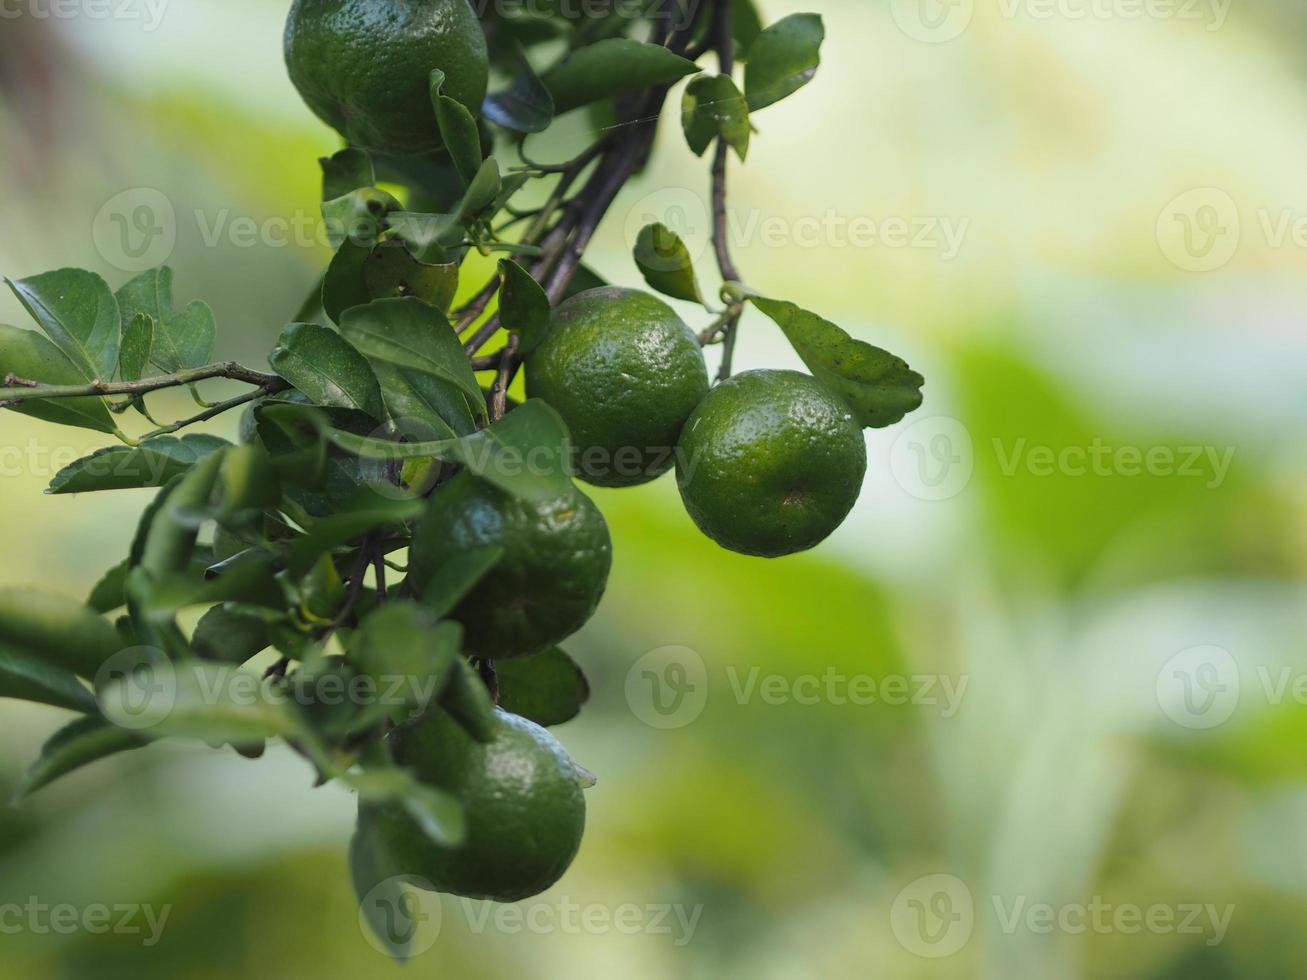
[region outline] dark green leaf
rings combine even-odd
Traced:
[[[558,114],[626,92],[675,81],[698,70],[696,65],[660,45],[624,38],[612,38],[575,50],[560,64],[545,73],[542,80],[553,99],[555,110]]]
[[[754,0],[732,0],[732,30],[734,38],[745,59],[755,40],[762,30],[761,19]]]
[[[843,397],[853,409],[855,416],[863,426],[879,428],[893,424],[921,405],[924,379],[901,359],[879,348],[853,338],[840,327],[791,303],[751,296],[751,302],[780,326],[792,345],[815,376]]]
[[[499,312],[501,323],[506,329],[519,335],[519,353],[523,356],[530,354],[542,341],[549,327],[551,312],[548,296],[538,282],[524,269],[513,260],[505,259],[499,262],[500,291]]]
[[[386,848],[375,821],[361,819],[350,842],[349,855],[350,874],[362,918],[396,962],[407,962],[414,935],[411,929],[396,929],[394,918],[397,911],[408,907],[410,896],[406,895],[401,872]]]
[[[456,294],[459,280],[459,263],[427,264],[416,260],[401,240],[393,239],[379,244],[365,261],[364,277],[371,300],[412,296],[435,307],[443,312],[447,312]]]
[[[272,367],[287,380],[316,404],[361,410],[377,419],[384,418],[384,409],[379,384],[366,359],[339,334],[328,328],[312,324],[297,323],[289,325],[282,331],[278,344],[268,357]]]
[[[138,313],[124,326],[119,356],[119,375],[123,381],[135,381],[141,378],[147,366],[151,349],[153,344],[154,320],[146,314]]]
[[[331,321],[338,324],[344,311],[352,307],[367,304],[372,299],[365,276],[366,263],[373,250],[368,246],[347,240],[342,243],[329,264],[323,280],[321,299],[323,310]]]
[[[88,716],[74,721],[57,732],[45,743],[39,756],[13,794],[12,802],[17,803],[60,777],[81,767],[120,752],[141,747],[147,742],[134,733],[117,727],[100,717]]]
[[[139,564],[150,576],[162,576],[170,572],[187,571],[194,553],[199,524],[194,515],[198,511],[206,510],[216,483],[222,460],[222,452],[214,452],[202,458],[184,474],[165,487],[163,500],[157,508],[152,508],[149,527],[143,541]]]
[[[231,448],[225,455],[220,476],[222,486],[221,507],[217,520],[229,526],[240,527],[251,526],[261,521],[264,509],[274,507],[280,502],[280,485],[275,469],[269,456],[260,446],[248,444]]]
[[[170,373],[207,364],[211,355],[216,328],[212,310],[203,301],[195,300],[180,311],[174,310],[172,294],[172,270],[165,266],[139,274],[119,289],[116,297],[124,328],[139,314],[149,315],[154,323],[153,340],[150,357],[151,362],[162,371]]]
[[[420,710],[443,692],[459,657],[462,628],[455,622],[438,622],[430,612],[413,602],[393,601],[364,617],[350,647],[349,658],[362,674],[372,679],[376,691],[390,702],[379,707],[395,722],[403,721],[414,709]]]
[[[87,600],[87,606],[98,613],[105,614],[121,607],[125,604],[124,588],[126,577],[131,566],[129,559],[124,559],[106,572],[94,586]]]
[[[482,115],[491,122],[511,130],[522,133],[539,133],[547,129],[554,117],[554,103],[549,91],[519,48],[517,52],[517,73],[508,89],[490,95],[485,99],[482,109]]]
[[[493,157],[486,159],[469,183],[468,189],[459,207],[458,214],[459,223],[465,225],[477,218],[495,202],[501,190],[501,175],[496,160]]]
[[[104,448],[66,466],[53,477],[47,492],[57,494],[163,486],[176,475],[186,472],[197,460],[230,444],[218,437],[194,432],[180,437],[160,436],[145,440],[136,447],[114,446]]]
[[[392,802],[400,804],[430,839],[444,846],[455,847],[462,843],[466,834],[466,820],[461,802],[452,794],[420,782],[405,770],[394,768],[375,768],[348,775],[347,783],[358,792],[362,804]]]
[[[495,709],[484,683],[478,674],[463,657],[457,657],[455,670],[451,672],[448,684],[440,700],[441,706],[476,740],[483,743],[493,740],[497,723]]]
[[[720,137],[735,149],[741,161],[746,159],[751,132],[747,103],[730,77],[720,76],[702,76],[691,81],[685,91],[682,104],[682,124],[689,146],[700,157],[716,138]]]
[[[8,283],[17,298],[43,329],[50,339],[88,380],[111,380],[117,370],[122,328],[117,304],[109,287],[99,275],[80,269],[63,269]]]
[[[756,111],[777,102],[806,85],[814,76],[820,63],[820,48],[824,39],[824,28],[821,16],[814,14],[793,14],[768,27],[757,36],[749,49],[745,75],[745,91],[749,111]]]
[[[703,303],[688,249],[678,235],[664,225],[659,223],[647,226],[640,231],[634,251],[634,258],[647,283],[653,288],[669,296],[692,302]]]
[[[503,557],[504,549],[499,546],[484,546],[457,552],[453,557],[442,558],[440,563],[429,576],[422,590],[421,601],[424,608],[437,618],[445,617]]]
[[[469,109],[456,99],[440,93],[446,77],[443,71],[435,69],[431,71],[429,84],[430,94],[442,140],[463,180],[469,184],[476,175],[482,163],[480,138],[475,119]]]
[[[53,343],[39,333],[0,324],[0,378],[10,374],[18,378],[54,385],[81,385],[95,379],[86,377]],[[55,423],[80,427],[108,433],[116,433],[118,429],[101,397],[77,397],[21,401],[9,407],[14,411]]]
[[[406,372],[429,375],[457,387],[479,414],[485,415],[484,399],[469,360],[456,334],[442,312],[414,298],[376,300],[366,306],[351,309],[342,317],[341,333],[375,365],[390,364]],[[382,376],[383,390],[387,380]]]
[[[331,201],[345,196],[358,189],[375,186],[376,180],[375,168],[369,155],[361,149],[350,147],[341,150],[330,157],[320,158],[319,162],[323,171],[323,186],[322,201]]]
[[[94,712],[97,708],[95,698],[87,688],[80,683],[72,673],[33,654],[0,642],[0,697],[32,701],[86,713]]]
[[[292,575],[301,576],[307,573],[322,554],[346,544],[379,527],[399,525],[421,513],[423,503],[415,499],[386,497],[369,490],[362,490],[351,508],[316,522],[308,532],[295,540],[289,551],[287,565]]]
[[[459,209],[447,214],[435,214],[401,211],[388,215],[387,224],[407,246],[411,254],[419,261],[432,264],[446,264],[456,261],[462,249],[466,233]]]
[[[270,642],[267,624],[261,619],[234,611],[227,605],[216,605],[206,612],[197,625],[192,638],[192,645],[195,652],[201,659],[217,661],[235,665],[243,664],[267,647]]]
[[[579,666],[560,648],[555,647],[541,654],[496,662],[501,708],[544,726],[561,724],[577,716],[590,694],[589,685]]]

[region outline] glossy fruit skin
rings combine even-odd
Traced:
[[[843,522],[859,495],[867,464],[862,430],[845,403],[813,377],[796,371],[759,370],[742,373],[717,386],[694,412],[684,427],[677,455],[678,483],[687,511],[701,530],[724,547],[747,555],[778,557],[809,549],[823,540]]]
[[[488,54],[484,33],[467,0],[295,0],[288,18],[284,40],[285,59],[291,79],[311,110],[357,147],[399,155],[420,155],[442,147],[429,91],[430,71],[440,68],[447,76],[442,90],[477,114],[485,97],[488,79]]]
[[[709,391],[706,363],[694,334],[668,305],[652,295],[636,290],[602,287],[577,294],[556,308],[548,334],[527,364],[527,395],[545,400],[561,414],[572,435],[576,474],[588,483],[610,487],[632,486],[648,482],[672,468],[676,443],[686,419]]]
[[[574,487],[565,495],[535,504],[512,495],[465,471],[434,493],[410,551],[410,573],[420,595],[441,562],[470,550],[494,545],[505,549],[500,561],[449,614],[464,625],[464,651],[479,658],[504,659],[542,652],[578,630],[591,617],[604,591],[611,564],[611,541],[604,517],[590,499]]]
[[[396,729],[388,739],[397,765],[412,769],[421,781],[457,795],[465,807],[467,838],[458,848],[444,847],[430,840],[403,809],[394,805],[360,807],[359,820],[376,828],[398,872],[428,880],[437,891],[473,898],[509,902],[539,894],[560,880],[579,850],[585,823],[585,801],[576,772],[564,748],[545,729],[515,715],[497,711],[496,735],[490,743],[477,743],[443,711],[434,710],[416,721]]]

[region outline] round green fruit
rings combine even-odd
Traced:
[[[542,399],[556,409],[570,428],[577,475],[591,484],[612,487],[634,486],[656,478],[674,466],[676,443],[687,418],[709,390],[706,364],[694,334],[667,304],[644,292],[603,286],[577,294],[555,309],[549,332],[527,364],[527,394]]]
[[[410,573],[420,597],[439,567],[471,552],[498,547],[504,550],[500,560],[449,614],[464,625],[464,651],[478,657],[500,660],[542,652],[578,630],[591,617],[604,591],[611,563],[611,541],[606,523],[594,503],[574,486],[562,496],[534,503],[510,494],[465,471],[435,492],[419,527],[410,554]]]
[[[859,495],[867,464],[862,430],[845,403],[813,377],[795,371],[759,370],[743,373],[717,386],[692,414],[683,431],[677,453],[678,483],[687,511],[701,530],[724,547],[750,556],[777,557],[809,549],[823,540],[843,522]]]
[[[396,729],[389,738],[396,764],[412,770],[420,781],[456,795],[465,807],[467,838],[457,847],[442,846],[431,840],[400,805],[361,806],[359,816],[362,829],[377,832],[397,872],[427,880],[436,891],[474,898],[510,902],[540,894],[563,876],[579,849],[585,822],[585,802],[576,771],[563,747],[548,731],[522,718],[497,710],[494,739],[486,743],[476,742],[443,711],[435,710],[414,722]]]
[[[429,89],[431,70],[440,69],[447,75],[442,91],[477,113],[480,109],[488,83],[488,55],[484,33],[467,0],[295,0],[287,22],[284,42],[286,63],[292,81],[310,108],[356,147],[398,155],[420,155],[442,147]]]

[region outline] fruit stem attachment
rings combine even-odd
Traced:
[[[725,283],[738,283],[741,277],[730,253],[728,235],[727,206],[728,158],[730,147],[726,140],[717,136],[712,172],[711,191],[713,222],[713,246],[720,274]],[[735,66],[732,15],[732,0],[715,0],[713,15],[713,35],[719,62],[720,74],[729,78],[733,76]],[[728,308],[726,320],[721,329],[723,340],[723,353],[717,377],[718,383],[730,377],[742,306],[738,304]]]

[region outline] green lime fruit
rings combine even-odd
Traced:
[[[457,604],[449,615],[464,625],[464,651],[478,657],[500,660],[542,652],[578,630],[591,617],[604,591],[611,564],[611,541],[605,520],[591,500],[574,487],[560,497],[534,502],[514,496],[465,471],[433,494],[410,551],[410,573],[420,597],[441,566],[474,551],[502,547],[503,557]]]
[[[447,75],[442,91],[478,113],[485,96],[488,80],[488,55],[485,35],[467,0],[295,0],[288,17],[284,41],[285,57],[291,80],[313,112],[343,135],[351,144],[367,149],[399,155],[420,155],[442,147],[428,85],[433,68]]]
[[[646,483],[672,468],[678,439],[684,423],[709,390],[707,367],[695,335],[666,303],[644,292],[603,286],[577,294],[556,308],[548,334],[527,363],[527,395],[545,400],[563,416],[572,436],[576,474],[594,485],[621,487]]]
[[[815,547],[842,523],[859,495],[867,464],[862,430],[846,404],[815,378],[797,371],[757,370],[740,374],[717,386],[698,407],[684,427],[677,453],[678,483],[687,511],[701,530],[724,547],[739,553],[776,558]]]
[[[412,770],[420,781],[456,795],[464,805],[468,836],[458,847],[443,846],[431,840],[399,804],[360,807],[359,821],[368,830],[376,830],[397,873],[424,878],[437,891],[473,898],[509,902],[537,895],[559,881],[579,850],[585,823],[585,801],[576,770],[562,745],[542,727],[517,716],[497,710],[494,737],[484,744],[476,741],[443,711],[436,710],[394,731],[388,739],[396,764]]]

